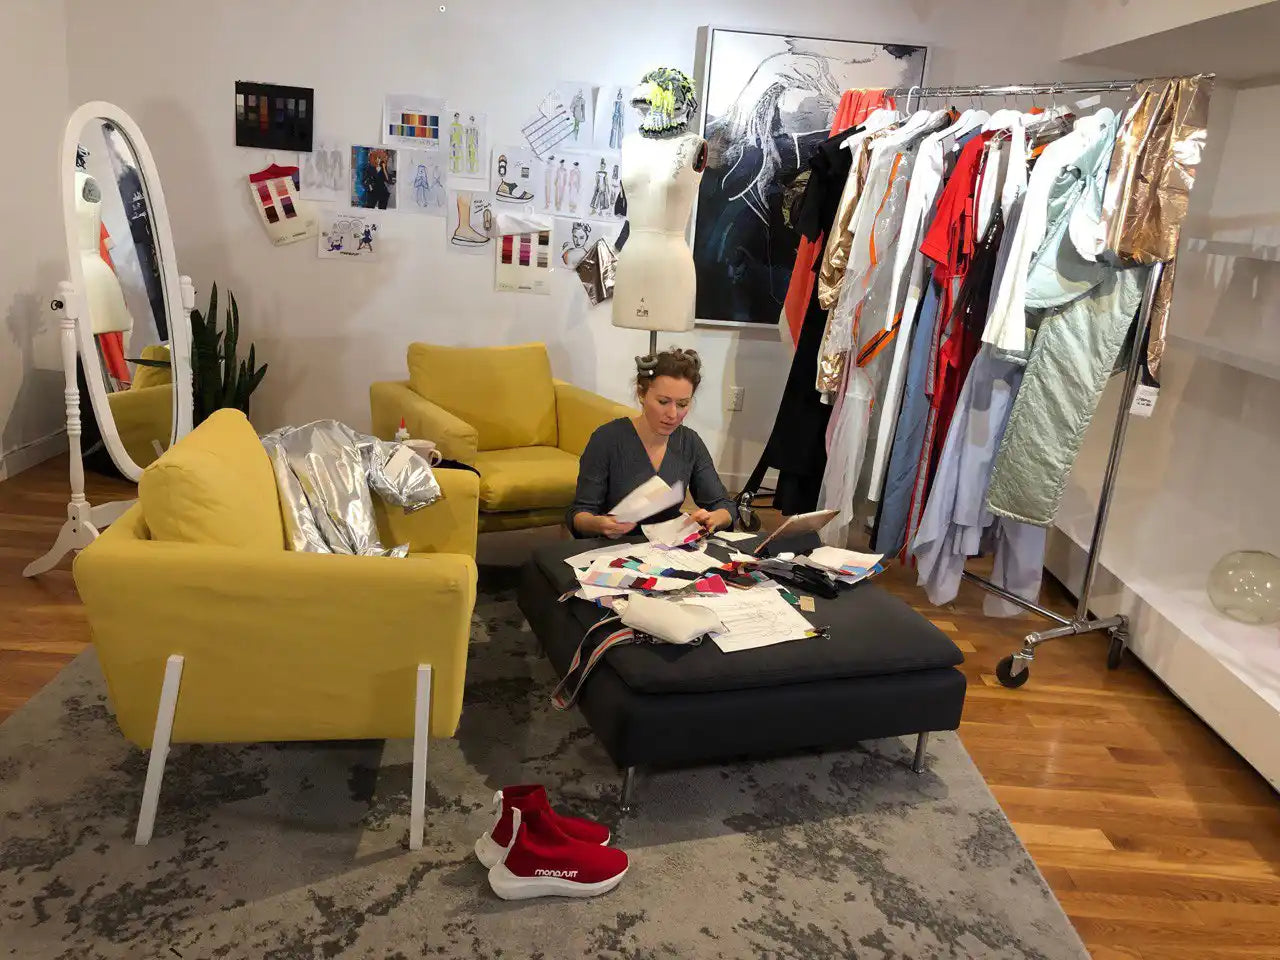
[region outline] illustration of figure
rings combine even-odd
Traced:
[[[570,113],[573,124],[571,135],[576,142],[579,138],[579,132],[586,119],[586,108],[585,99],[581,89],[575,91],[575,92],[570,104]]]
[[[341,252],[343,248],[344,236],[349,225],[347,221],[337,221],[333,225],[327,235],[327,250],[330,252]]]
[[[610,209],[609,200],[610,195],[609,184],[609,176],[605,158],[600,158],[599,167],[595,174],[595,180],[593,192],[590,202],[590,211],[592,215],[602,216]]]
[[[480,173],[479,144],[480,134],[475,116],[470,114],[468,123],[465,128],[466,150],[466,163],[465,172],[473,175]]]
[[[504,154],[499,156],[498,163],[499,186],[495,191],[495,196],[500,200],[505,202],[524,203],[534,199],[533,195],[522,187],[515,180],[507,180],[508,166],[507,158]],[[528,168],[522,168],[527,172]]]
[[[450,128],[449,138],[450,148],[450,165],[451,173],[463,173],[466,157],[465,131],[458,112],[454,112]]]
[[[571,228],[571,241],[562,244],[561,261],[570,268],[576,268],[585,256],[587,252],[587,245],[591,231],[591,225],[580,221],[575,221]]]
[[[619,165],[614,164],[610,181],[610,195],[608,213],[616,215],[617,211],[617,204],[622,191],[622,186],[620,178]]]
[[[488,202],[483,199],[476,200],[471,192],[459,191],[456,196],[458,221],[450,240],[452,244],[465,247],[478,247],[489,243],[490,239],[487,235],[476,230],[473,225],[477,215],[482,223],[486,232],[492,227],[492,215]]]
[[[545,165],[544,182],[544,209],[549,211],[551,207],[556,168],[554,162],[556,158],[552,155],[548,155]]]
[[[340,192],[343,188],[343,168],[342,153],[340,149],[336,147],[329,151],[328,174],[326,185],[331,190]]]
[[[447,199],[447,195],[443,180],[443,171],[439,165],[433,165],[431,172],[431,182],[428,193],[429,205],[433,207],[443,208]]]
[[[418,206],[423,207],[431,206],[431,197],[432,185],[425,164],[419,164],[414,181],[415,197]]]
[[[581,173],[580,166],[578,161],[574,161],[570,170],[568,180],[568,209],[571,213],[576,212],[581,190]]]
[[[358,254],[360,250],[366,249],[373,254],[372,233],[374,227],[368,225],[364,225],[356,251]]]
[[[618,89],[612,113],[611,129],[609,143],[612,150],[620,150],[623,137],[623,101],[621,88]]]
[[[568,174],[564,165],[565,161],[561,158],[556,169],[555,178],[555,208],[557,212],[563,211]]]

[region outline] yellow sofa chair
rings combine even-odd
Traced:
[[[173,394],[171,368],[140,365],[135,368],[129,389],[108,394],[107,399],[118,434],[129,457],[141,468],[155,461],[158,455],[153,441],[158,442],[162,451],[170,445],[172,436]],[[152,345],[142,349],[141,357],[148,360],[167,361],[171,358],[168,345]]]
[[[602,424],[632,413],[630,408],[553,378],[545,346],[541,343],[487,348],[449,347],[415,343],[408,348],[408,381],[376,382],[369,388],[373,434],[384,439],[392,438],[403,418],[412,437],[435,441],[444,457],[474,466],[480,473],[480,533],[560,524],[575,492],[580,456],[592,432]]]
[[[287,550],[273,467],[254,430],[240,411],[219,410],[142,472],[138,502],[78,556],[73,569],[119,726],[127,739],[152,751],[136,839],[145,844],[150,838],[169,743],[415,738],[410,844],[421,845],[427,736],[452,736],[459,721],[476,583],[477,479],[470,471],[438,470],[443,499],[409,515],[374,498],[384,544],[409,543],[408,559],[303,553]]]

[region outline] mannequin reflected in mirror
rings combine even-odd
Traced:
[[[77,239],[84,285],[80,323],[89,325],[99,355],[95,358],[82,358],[81,376],[101,377],[117,433],[132,460],[142,468],[150,463],[169,445],[172,431],[172,380],[167,364],[170,355],[165,345],[150,345],[140,350],[140,357],[126,358],[125,349],[135,325],[111,259],[111,238],[104,225],[102,213],[103,194],[97,180],[84,169],[77,169],[74,180]],[[113,472],[108,458],[93,458],[93,442],[85,443],[85,459],[88,466]],[[82,423],[92,422],[88,389],[81,389]],[[128,359],[147,361],[131,371]],[[83,151],[77,165],[82,166],[87,153]]]
[[[696,281],[693,258],[685,236],[692,206],[706,162],[706,141],[689,129],[698,106],[689,77],[674,68],[660,68],[645,75],[631,97],[631,104],[641,115],[640,132],[623,138],[620,186],[630,224],[630,240],[616,267],[612,320],[614,326],[655,331],[680,332],[693,329]]]

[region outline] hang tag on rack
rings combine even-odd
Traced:
[[[1130,409],[1131,415],[1149,419],[1153,414],[1158,399],[1159,387],[1140,384],[1136,387]]]
[[[1101,105],[1101,97],[1097,95],[1092,95],[1076,102],[1075,106],[1076,110],[1081,111],[1087,110]]]

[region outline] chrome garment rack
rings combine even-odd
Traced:
[[[1026,683],[1037,646],[1052,640],[1094,632],[1107,632],[1110,642],[1106,665],[1111,669],[1119,668],[1129,637],[1129,618],[1123,615],[1101,618],[1090,615],[1089,604],[1129,421],[1130,411],[1139,380],[1153,305],[1166,264],[1156,262],[1151,270],[1140,306],[1120,406],[1117,414],[1075,613],[1070,619],[1014,594],[975,574],[965,571],[962,578],[1011,603],[1045,618],[1058,626],[1026,635],[1021,650],[1001,660],[997,667],[997,678],[1003,686],[1016,688]],[[909,112],[912,98],[974,98],[1130,92],[1146,81],[1140,79],[1116,81],[1052,82],[1026,84],[919,87],[902,87],[886,91],[890,96],[907,98],[906,108]]]

